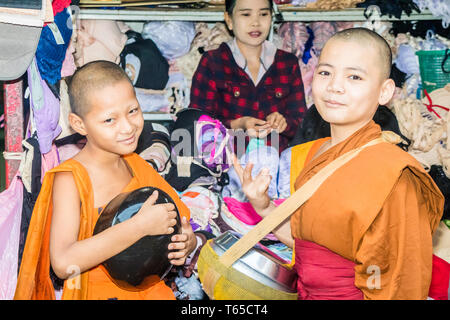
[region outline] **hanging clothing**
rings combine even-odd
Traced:
[[[52,143],[55,138],[59,136],[62,130],[61,126],[58,124],[60,112],[60,102],[50,89],[45,80],[42,79],[36,63],[36,59],[34,59],[28,69],[28,80],[30,91],[30,105],[32,109],[35,130],[36,130],[41,153],[44,154],[50,152],[52,148]]]
[[[41,188],[41,155],[39,147],[39,143],[35,132],[33,136],[23,141],[22,144],[24,150],[19,169],[23,186],[23,196],[20,231],[18,264],[17,273],[18,273],[21,263],[24,248],[33,209]]]
[[[0,205],[1,209],[0,218],[0,300],[9,300],[13,298],[17,280],[17,270],[20,229],[23,185],[17,174],[15,175],[9,187],[0,194]]]
[[[93,208],[92,189],[88,173],[80,163],[73,159],[69,159],[57,167],[50,170],[45,176],[41,191],[36,203],[31,220],[18,280],[15,299],[55,299],[55,294],[49,274],[50,268],[49,241],[52,210],[52,189],[55,172],[72,172],[81,198],[81,210],[79,240],[91,237],[99,214],[98,208]],[[71,279],[65,280],[61,299],[175,299],[173,291],[161,281],[143,291],[128,291],[120,288],[114,284],[101,266],[98,266]],[[175,201],[181,217],[185,216],[189,221],[189,209],[183,204],[174,190],[148,163],[134,153],[123,157],[133,172],[133,178],[122,192],[128,192],[144,186],[152,186],[157,187],[164,191]]]
[[[381,143],[363,150],[360,154],[329,177],[308,201],[294,213],[291,219],[291,228],[294,239],[312,242],[353,263],[346,266],[354,272],[354,286],[361,291],[364,299],[427,299],[432,273],[432,234],[437,227],[443,211],[444,199],[437,186],[416,160],[396,146],[386,143]],[[379,137],[381,133],[380,126],[371,121],[344,141],[331,148],[316,158],[311,160],[316,151],[309,154],[304,168],[296,180],[295,186],[296,190],[324,166],[341,155]],[[307,296],[312,297],[320,291],[329,289],[328,284],[321,281],[322,273],[308,272],[300,281],[314,285],[306,293],[300,292],[299,297]],[[296,261],[301,262],[295,267],[300,272],[302,268],[302,259],[296,251]]]

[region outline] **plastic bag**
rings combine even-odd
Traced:
[[[143,39],[149,39],[153,40],[165,58],[169,60],[178,58],[186,55],[189,51],[193,40],[195,36],[195,25],[193,22],[177,21],[152,21],[145,24],[143,28],[142,35]]]

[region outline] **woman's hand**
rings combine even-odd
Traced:
[[[278,112],[274,112],[270,114],[266,117],[267,124],[268,123],[269,124],[271,129],[278,131],[278,133],[282,133],[287,127],[287,122],[284,116],[282,115]]]
[[[263,138],[267,136],[271,131],[271,125],[267,121],[256,118],[249,116],[246,116],[236,119],[231,122],[231,129],[241,129],[245,130],[248,135],[252,137]]]

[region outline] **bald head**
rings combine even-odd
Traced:
[[[129,78],[123,69],[118,65],[112,62],[111,61],[100,61],[94,61],[86,64],[75,72],[70,81],[68,90],[70,101],[71,111],[82,118],[90,111],[91,105],[90,97],[93,93],[106,87],[111,86],[119,82],[125,81],[129,82],[132,87],[133,85]]]
[[[383,80],[387,79],[390,77],[392,61],[392,53],[389,45],[385,39],[377,33],[366,28],[350,28],[338,32],[333,35],[328,41],[339,40],[348,41],[352,41],[356,42],[373,49],[377,51],[378,60],[377,61],[381,75]]]

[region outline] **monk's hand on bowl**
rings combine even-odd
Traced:
[[[135,216],[138,220],[137,223],[139,227],[142,231],[144,236],[149,235],[153,235],[170,234],[174,232],[174,227],[177,222],[176,218],[177,214],[175,210],[175,207],[172,203],[156,204],[155,203],[158,198],[158,192],[154,191],[150,197],[146,200],[139,211]]]
[[[168,249],[172,251],[168,253],[168,257],[171,264],[176,265],[184,265],[187,257],[192,251],[196,248],[197,242],[195,235],[190,224],[184,216],[181,222],[181,233],[173,235],[171,239],[172,242],[169,244]]]

